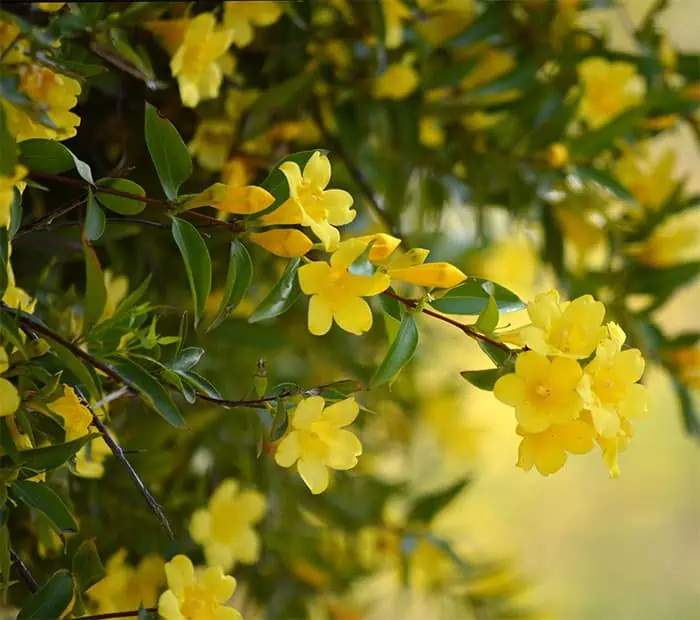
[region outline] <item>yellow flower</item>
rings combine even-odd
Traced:
[[[685,384],[696,389],[700,389],[700,346],[677,348],[669,352],[668,356],[674,365],[681,381]]]
[[[513,70],[516,66],[516,62],[512,54],[499,48],[489,47],[478,54],[479,62],[465,77],[461,82],[460,87],[467,92],[489,83]]]
[[[143,557],[137,568],[127,564],[127,549],[121,549],[108,559],[105,565],[106,576],[87,591],[88,598],[93,601],[96,613],[113,613],[129,609],[136,609],[142,604],[146,607],[153,607],[157,602],[158,594],[165,582],[165,564],[162,558],[156,554],[150,554]]]
[[[644,94],[644,84],[634,65],[624,62],[611,62],[603,58],[593,57],[582,61],[578,66],[578,73],[583,89],[583,94],[579,107],[579,116],[588,122],[591,127],[597,128],[611,120],[627,109],[640,103]]]
[[[411,10],[402,3],[401,0],[381,0],[381,8],[383,13],[385,28],[385,42],[387,48],[392,49],[399,47],[403,39],[403,21],[409,19],[412,15]]]
[[[543,475],[549,475],[561,469],[567,460],[567,452],[574,454],[584,454],[592,450],[594,433],[592,426],[581,420],[575,420],[564,424],[554,424],[544,431],[537,433],[526,433],[520,425],[516,430],[523,438],[520,443],[517,466],[528,472],[534,466]]]
[[[427,398],[420,410],[421,416],[438,439],[446,454],[463,461],[470,461],[477,455],[478,451],[480,435],[479,430],[472,425],[461,413],[461,400],[455,395],[435,397]]]
[[[289,161],[285,162],[279,168],[286,178],[289,186],[290,198],[272,213],[263,217],[263,224],[300,224],[311,229],[314,234],[320,239],[327,251],[334,251],[339,243],[340,235],[336,227],[350,223],[356,216],[355,210],[351,209],[353,202],[352,196],[347,191],[336,189],[326,189],[331,177],[331,167],[328,157],[317,150],[307,162],[302,173],[297,163]]]
[[[471,131],[484,131],[489,129],[500,123],[505,116],[505,113],[488,113],[481,110],[465,115],[460,118],[460,123],[467,129]]]
[[[700,228],[695,224],[682,219],[678,219],[667,223],[657,229],[640,245],[630,249],[638,261],[646,265],[654,267],[666,267],[693,259],[697,255],[697,251],[700,246]]]
[[[217,61],[225,54],[232,42],[233,33],[229,30],[215,30],[216,21],[212,13],[201,13],[189,22],[183,41],[173,57],[170,64],[173,76],[177,78],[183,105],[194,108],[201,100],[217,98],[222,81],[222,71]]]
[[[467,277],[463,272],[449,263],[443,262],[437,262],[433,263],[426,263],[403,268],[389,268],[387,272],[391,279],[413,284],[420,286],[432,288],[442,288],[449,289],[463,282]]]
[[[313,243],[305,234],[300,231],[292,229],[277,229],[263,232],[250,234],[250,240],[259,245],[274,255],[286,258],[292,258],[306,255],[313,248]]]
[[[415,91],[419,83],[419,78],[418,74],[410,64],[402,62],[389,65],[383,74],[375,79],[373,90],[374,97],[380,99],[385,98],[399,100],[406,98]]]
[[[186,203],[187,210],[207,206],[212,206],[224,212],[239,215],[247,215],[256,213],[265,209],[274,203],[274,198],[268,191],[261,187],[251,185],[247,186],[241,186],[225,185],[221,183],[215,183]]]
[[[113,454],[103,437],[97,437],[81,448],[76,455],[75,460],[75,472],[79,477],[91,479],[98,479],[102,477],[104,473],[104,467],[103,463],[106,458]]]
[[[190,533],[195,542],[203,546],[206,560],[209,566],[219,566],[226,572],[232,569],[236,563],[253,564],[260,558],[260,539],[253,526],[262,519],[266,508],[265,496],[255,490],[240,490],[237,482],[232,479],[226,479],[217,488],[212,495],[207,507],[194,512],[190,522]]]
[[[205,119],[198,124],[194,137],[188,145],[189,152],[196,158],[199,165],[207,171],[217,171],[222,169],[226,163],[235,138],[235,124],[228,119]]]
[[[418,6],[426,14],[426,19],[418,23],[417,28],[421,35],[433,46],[438,46],[445,42],[464,29],[472,20],[474,9],[474,0],[418,0]]]
[[[43,66],[25,64],[20,67],[20,90],[35,102],[43,107],[47,108],[47,115],[57,128],[53,129],[34,121],[20,108],[14,106],[6,100],[0,100],[5,107],[7,114],[7,124],[9,132],[19,141],[37,138],[65,140],[76,135],[76,128],[80,123],[80,118],[70,111],[77,103],[81,90],[80,82],[66,76],[58,74]]]
[[[36,304],[36,300],[31,298],[24,290],[16,286],[16,283],[13,270],[10,264],[8,262],[8,285],[2,300],[6,304],[12,308],[22,309],[24,312],[33,313]]]
[[[158,614],[165,620],[242,620],[240,613],[235,609],[223,606],[232,596],[236,588],[236,581],[233,577],[224,575],[221,567],[208,567],[196,577],[193,565],[187,556],[178,555],[165,565],[168,589],[160,597],[158,603]]]
[[[64,392],[62,396],[51,402],[47,406],[51,412],[59,416],[63,419],[63,424],[65,431],[65,440],[70,441],[82,437],[88,433],[88,428],[92,422],[92,416],[90,412],[82,403],[72,387],[64,384]]]
[[[547,357],[533,351],[527,351],[518,355],[515,366],[515,373],[511,373],[499,378],[494,387],[494,394],[497,399],[515,408],[516,419],[526,433],[538,433],[545,430],[553,424],[566,424],[576,419],[581,411],[583,400],[576,390],[583,374],[577,361],[563,357],[556,357],[550,361]]]
[[[373,320],[370,305],[362,298],[376,295],[387,289],[391,281],[388,275],[378,272],[369,277],[351,273],[348,269],[364,250],[367,244],[352,238],[340,244],[337,251],[331,256],[330,264],[322,261],[307,263],[298,270],[299,283],[303,292],[311,297],[309,304],[308,323],[309,331],[314,335],[323,335],[330,330],[333,320],[344,330],[357,335],[367,331],[371,328]]]
[[[582,296],[571,302],[559,303],[559,296],[557,290],[551,290],[545,293],[539,294],[527,305],[527,312],[532,323],[519,329],[522,344],[543,355],[556,355],[580,359],[589,356],[594,350],[602,338],[606,337],[606,330],[602,324],[605,313],[604,305],[589,295]]]
[[[676,163],[675,152],[670,148],[656,157],[651,157],[649,143],[641,143],[632,148],[625,148],[622,157],[614,164],[614,172],[617,179],[631,192],[638,203],[651,210],[658,210],[666,201],[674,190],[677,183]]]
[[[607,438],[616,437],[621,428],[621,418],[632,419],[642,416],[648,411],[648,392],[644,386],[637,383],[641,378],[644,371],[645,363],[640,351],[636,349],[621,350],[627,335],[616,323],[609,323],[607,329],[609,336],[598,345],[595,358],[585,366],[582,382],[578,390],[584,401],[585,408],[590,411],[595,430],[601,436]]]
[[[251,166],[248,164],[247,160],[241,157],[234,157],[227,162],[224,166],[221,173],[221,179],[224,184],[229,186],[236,187],[244,186],[249,184],[253,177],[251,170]]]
[[[369,261],[376,263],[380,263],[395,251],[401,243],[401,240],[385,233],[377,233],[358,237],[353,238],[367,245],[372,241],[374,242],[369,253]]]
[[[45,12],[56,12],[62,9],[66,2],[37,2],[36,5],[39,9]]]
[[[185,18],[180,19],[160,20],[153,20],[149,21],[144,24],[145,28],[154,34],[160,43],[170,56],[173,56],[182,44],[184,40],[190,20]]]
[[[105,306],[101,320],[104,320],[114,315],[120,303],[126,296],[128,292],[129,284],[128,278],[123,275],[116,275],[109,269],[105,269],[104,274],[104,281],[106,292],[106,299]]]
[[[427,116],[420,119],[419,128],[419,140],[421,144],[429,148],[437,148],[443,146],[445,142],[445,134],[444,130],[439,124],[436,118],[431,116]]]
[[[250,44],[254,36],[253,26],[262,27],[274,24],[282,16],[282,11],[277,2],[261,0],[241,0],[235,3],[229,2],[224,3],[224,25],[233,32],[233,42],[236,46],[241,48]]]
[[[14,198],[14,192],[15,188],[24,178],[28,172],[25,166],[17,165],[11,177],[0,175],[0,227],[5,228],[9,228],[11,221],[11,208]]]
[[[349,470],[357,465],[357,458],[362,452],[362,445],[356,436],[350,431],[343,429],[354,421],[360,410],[354,398],[348,398],[324,408],[325,402],[321,396],[313,396],[301,401],[291,417],[291,430],[278,445],[275,455],[276,463],[283,467],[290,467],[296,463],[299,475],[314,495],[327,490],[329,482],[329,469],[340,470]]]
[[[569,163],[569,153],[567,148],[564,144],[556,142],[550,145],[546,153],[547,162],[552,168],[561,169]]]

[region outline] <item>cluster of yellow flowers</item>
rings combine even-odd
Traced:
[[[535,466],[543,476],[557,471],[566,463],[568,453],[581,455],[592,450],[595,439],[600,446],[611,477],[619,476],[618,453],[625,448],[633,431],[631,421],[645,414],[648,409],[648,392],[639,382],[645,367],[644,359],[638,349],[622,349],[627,335],[613,321],[604,325],[605,306],[587,294],[570,302],[560,303],[557,291],[550,291],[535,297],[527,309],[532,324],[501,335],[503,340],[526,347],[517,357],[514,372],[501,377],[495,384],[494,393],[499,400],[515,408],[518,434],[522,436],[519,453],[518,466],[526,470]],[[584,360],[583,368],[578,360]]]

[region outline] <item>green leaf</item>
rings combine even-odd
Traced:
[[[107,296],[103,273],[96,254],[93,248],[84,242],[83,246],[86,272],[86,289],[84,301],[83,327],[82,332],[84,334],[88,333],[92,327],[98,323],[101,317],[105,307]]]
[[[413,356],[417,347],[419,338],[414,316],[412,313],[406,312],[403,317],[398,331],[385,357],[376,371],[370,381],[370,387],[374,388],[387,382],[391,383],[404,367],[406,366]]]
[[[161,115],[157,109],[146,102],[145,117],[145,137],[149,153],[155,167],[160,182],[166,196],[170,200],[177,198],[180,186],[191,176],[193,169],[191,157],[185,144],[177,130],[169,120]]]
[[[520,91],[525,90],[537,84],[537,75],[539,68],[537,64],[533,61],[526,61],[516,67],[513,71],[502,77],[467,92],[466,97],[470,100],[502,93],[510,91]]]
[[[88,189],[88,195],[87,206],[83,229],[84,236],[87,241],[92,242],[99,240],[103,234],[106,226],[106,219],[103,211],[95,198],[91,189]]]
[[[687,433],[695,439],[700,439],[700,418],[693,402],[692,394],[685,385],[677,381],[674,381],[675,390],[680,402],[682,419]]]
[[[176,373],[184,383],[186,383],[195,390],[201,392],[206,395],[215,398],[221,399],[222,397],[220,393],[212,383],[204,377],[193,371],[184,372],[182,371],[176,371]]]
[[[591,182],[601,186],[618,198],[626,201],[635,202],[636,200],[627,188],[616,179],[602,172],[591,166],[580,166],[576,168],[576,173],[581,180]]]
[[[22,195],[16,187],[13,190],[12,200],[10,205],[11,219],[9,230],[9,236],[11,240],[14,237],[19,229],[22,219]]]
[[[569,152],[572,157],[590,158],[607,148],[613,147],[615,140],[631,132],[636,128],[646,112],[646,106],[642,105],[624,112],[605,125],[598,129],[585,132],[580,136],[572,140],[569,146]]]
[[[196,347],[189,347],[181,350],[178,354],[168,365],[175,371],[188,371],[196,366],[200,361],[204,353],[204,349]]]
[[[247,321],[250,323],[254,323],[272,318],[280,315],[289,310],[297,300],[301,292],[298,282],[297,276],[297,272],[301,262],[301,258],[295,258],[288,263],[287,267],[279,280],[268,294],[255,309]]]
[[[47,471],[59,467],[71,458],[89,441],[96,435],[89,434],[72,441],[61,444],[28,450],[24,450],[19,453],[20,463],[22,467],[36,472]]]
[[[659,300],[663,300],[680,288],[689,284],[700,276],[700,260],[671,266],[666,268],[656,268],[638,267],[630,270],[627,275],[629,292],[648,293],[655,295]]]
[[[197,327],[203,314],[205,304],[210,292],[212,279],[212,267],[210,255],[206,244],[201,235],[191,223],[179,218],[172,218],[172,234],[183,258],[194,302],[194,323]]]
[[[124,215],[131,216],[136,215],[144,210],[146,204],[137,198],[132,198],[100,192],[98,188],[95,196],[100,203],[106,208],[114,212]],[[128,179],[114,178],[104,178],[97,181],[97,186],[141,197],[145,197],[145,190],[138,184]]]
[[[479,389],[487,391],[492,391],[497,380],[502,376],[511,370],[503,367],[489,369],[468,371],[463,371],[460,373],[464,379]]]
[[[283,400],[278,401],[269,436],[269,441],[274,442],[282,438],[288,428],[289,422],[287,410]]]
[[[223,297],[214,319],[206,331],[211,331],[221,324],[228,314],[236,308],[245,296],[252,281],[253,273],[252,261],[246,247],[239,240],[232,240],[230,248],[230,257]]]
[[[132,386],[136,389],[147,404],[170,424],[176,427],[185,427],[185,422],[180,412],[173,402],[166,388],[140,365],[133,361],[122,357],[111,360],[111,366]]]
[[[25,602],[17,616],[17,620],[44,620],[61,618],[73,601],[75,584],[71,575],[65,568],[55,572],[47,582]]]
[[[478,343],[479,346],[493,362],[495,365],[500,367],[512,362],[514,354],[506,349],[490,342],[479,340]]]
[[[486,5],[487,9],[463,31],[448,41],[449,48],[457,48],[461,49],[467,46],[500,33],[503,27],[501,13],[498,7]]]
[[[101,392],[93,375],[83,361],[78,358],[75,354],[63,345],[57,342],[52,342],[52,351],[56,356],[62,366],[72,374],[79,383],[79,385],[90,399],[100,399]]]
[[[525,305],[519,297],[507,289],[499,285],[483,279],[470,276],[463,284],[448,291],[430,304],[435,309],[448,314],[473,315],[480,315],[487,306],[491,295],[489,291],[492,286],[493,295],[498,311],[505,314],[523,309]]]
[[[72,561],[72,571],[80,591],[84,592],[101,580],[107,575],[95,544],[92,540],[86,540],[79,546],[74,555]]]
[[[18,159],[18,151],[17,144],[14,138],[7,128],[6,121],[6,114],[4,106],[0,106],[0,176],[13,177]]]
[[[3,298],[9,284],[8,266],[9,260],[9,230],[5,227],[1,227],[0,230],[0,299]]]
[[[479,316],[474,325],[475,328],[483,333],[492,333],[498,325],[499,319],[499,313],[497,304],[493,295],[490,295],[486,306]]]
[[[20,451],[16,447],[6,418],[2,418],[0,421],[0,447],[11,459],[14,463],[20,463],[22,458]]]
[[[0,334],[9,342],[16,347],[19,352],[26,358],[23,335],[18,326],[16,315],[6,312],[0,311]]]
[[[14,482],[11,488],[16,497],[29,506],[38,510],[44,514],[58,532],[77,532],[79,528],[75,519],[59,495],[50,487],[44,483],[33,482],[28,480]]]
[[[94,183],[90,166],[81,160],[61,142],[54,140],[32,139],[20,142],[20,156],[22,163],[30,169],[51,174],[60,174],[68,170],[75,168],[80,176],[90,184]]]
[[[11,560],[10,549],[10,538],[7,524],[5,523],[0,529],[0,576],[2,580],[2,588],[5,592],[10,583]],[[3,502],[3,507],[7,499],[7,493],[6,488],[3,484],[3,490],[5,502]]]
[[[467,477],[459,481],[447,488],[438,492],[424,496],[417,500],[408,516],[408,522],[417,522],[428,524],[459,495],[470,481]]]

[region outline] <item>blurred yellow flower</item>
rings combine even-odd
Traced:
[[[104,274],[104,281],[106,292],[106,298],[105,307],[101,319],[104,320],[114,315],[118,306],[128,293],[129,283],[128,278],[123,275],[116,275],[109,269],[105,269]]]
[[[279,168],[286,178],[289,186],[289,199],[273,212],[263,217],[263,224],[300,224],[311,229],[314,234],[320,239],[327,251],[334,251],[339,243],[340,235],[336,227],[350,223],[356,216],[355,210],[351,209],[353,198],[347,191],[336,189],[326,189],[331,177],[331,167],[328,157],[317,150],[307,162],[302,173],[298,164],[291,161],[284,162]]]
[[[459,569],[452,557],[429,540],[420,539],[408,554],[408,579],[412,588],[420,592],[427,592],[444,588],[449,581],[459,576]]]
[[[262,27],[271,25],[278,21],[282,14],[282,10],[276,1],[265,0],[239,0],[235,2],[224,2],[224,26],[233,32],[232,42],[239,48],[245,47],[252,42],[254,34],[253,26]]]
[[[251,241],[262,247],[272,254],[286,258],[292,258],[306,255],[313,248],[313,242],[305,234],[300,231],[292,229],[278,229],[255,233],[251,233],[249,237]]]
[[[24,312],[33,313],[36,304],[36,300],[31,298],[24,290],[16,286],[16,282],[13,270],[8,262],[8,285],[2,300],[6,304],[12,308],[21,308]]]
[[[18,37],[20,33],[20,29],[14,21],[0,19],[0,54],[3,59],[3,64],[10,64],[24,61],[24,45]],[[13,49],[8,48],[13,45]]]
[[[385,27],[385,43],[387,48],[392,49],[399,47],[403,40],[403,21],[408,20],[412,15],[411,10],[400,0],[381,0],[381,6],[383,14]]]
[[[639,262],[652,267],[665,267],[697,258],[700,247],[700,228],[696,222],[689,222],[684,219],[677,219],[666,223],[659,227],[642,243],[629,249]]]
[[[474,12],[474,0],[418,0],[417,5],[425,15],[425,19],[418,23],[416,27],[423,37],[433,46],[438,46],[445,42],[464,29],[472,20]]]
[[[193,540],[203,547],[208,566],[219,566],[226,572],[232,569],[236,563],[253,564],[260,558],[260,539],[253,526],[263,518],[266,507],[265,497],[256,490],[241,490],[237,481],[233,479],[226,479],[214,490],[207,507],[195,511],[190,522],[189,530]]]
[[[592,450],[593,446],[594,431],[591,425],[581,420],[574,420],[564,424],[553,424],[544,431],[536,433],[526,433],[522,427],[518,426],[517,431],[523,438],[520,444],[517,466],[527,472],[534,466],[543,475],[548,475],[554,473],[563,467],[567,459],[567,452],[574,454],[584,454]]]
[[[242,157],[234,157],[225,164],[221,172],[221,179],[224,184],[234,187],[238,187],[248,185],[253,178],[251,167],[247,160]]]
[[[216,29],[216,18],[210,13],[200,13],[189,22],[182,43],[173,56],[170,65],[173,76],[177,78],[183,105],[194,108],[201,100],[214,98],[218,96],[223,77],[221,68],[217,62],[226,52],[231,45],[233,34],[229,29]]]
[[[676,154],[671,148],[654,157],[650,154],[650,143],[641,143],[631,147],[624,148],[622,157],[615,164],[613,169],[616,177],[633,195],[639,204],[651,210],[658,210],[665,203],[676,187],[678,180],[676,169]]]
[[[56,12],[63,8],[66,2],[37,2],[36,5],[40,10],[47,12]]]
[[[203,119],[197,126],[193,139],[188,144],[189,152],[194,156],[201,167],[209,171],[217,171],[222,169],[228,160],[235,136],[235,125],[230,119]]]
[[[515,59],[511,53],[499,48],[489,46],[479,52],[478,56],[479,62],[465,77],[460,83],[460,87],[467,92],[489,83],[506,74],[513,70],[516,65]]]
[[[516,330],[514,334],[519,335],[520,343],[543,355],[556,355],[580,359],[590,355],[607,332],[602,324],[605,313],[605,306],[590,295],[584,295],[571,302],[560,303],[558,291],[551,290],[545,293],[538,294],[527,306],[527,312],[532,323]],[[509,341],[508,333],[501,334],[505,341]]]
[[[280,442],[275,453],[275,461],[282,467],[290,467],[296,463],[299,475],[314,495],[327,490],[329,482],[329,469],[340,470],[349,470],[357,465],[357,458],[362,452],[362,445],[355,435],[344,428],[352,423],[359,413],[359,408],[354,398],[348,398],[324,408],[325,402],[321,396],[313,396],[300,401],[291,418],[291,430]]]
[[[385,98],[399,100],[406,98],[415,91],[419,83],[419,75],[411,65],[407,62],[402,62],[389,65],[381,76],[375,78],[373,89],[373,94],[375,98]]]
[[[391,280],[387,274],[377,272],[370,276],[357,275],[350,272],[349,267],[362,253],[368,244],[354,239],[342,242],[330,258],[330,264],[322,261],[311,262],[299,268],[298,275],[301,288],[305,295],[311,295],[308,316],[308,329],[314,335],[324,335],[330,330],[333,320],[344,330],[357,335],[367,331],[372,327],[373,318],[369,304],[362,298],[379,294],[389,286]]]
[[[581,410],[583,402],[577,388],[582,376],[582,371],[577,361],[563,357],[556,357],[552,360],[534,351],[527,351],[518,355],[514,372],[500,377],[494,387],[494,395],[500,401],[515,408],[515,412],[518,423],[526,433],[538,433],[544,431],[553,424],[567,424],[577,418]]]
[[[171,57],[175,54],[184,41],[187,30],[191,20],[186,18],[178,18],[180,19],[158,20],[152,20],[145,23],[144,27],[155,35],[159,42]]]
[[[103,437],[98,437],[93,439],[80,449],[76,455],[75,460],[75,472],[79,477],[93,479],[100,479],[104,474],[104,460],[113,454]]]
[[[232,596],[236,588],[236,580],[231,576],[224,575],[220,566],[206,568],[197,576],[191,561],[184,555],[177,555],[165,565],[168,589],[158,599],[158,615],[165,620],[243,620],[241,615],[237,610],[223,606]]]
[[[11,176],[0,175],[0,227],[5,228],[9,228],[11,221],[11,208],[14,198],[14,191],[16,186],[26,177],[28,171],[24,166],[16,165],[14,172]]]
[[[63,419],[63,424],[65,431],[65,440],[70,441],[82,437],[88,433],[88,428],[92,422],[92,415],[85,405],[81,401],[75,391],[72,387],[64,384],[63,389],[63,395],[46,405],[50,411]]]
[[[619,453],[626,449],[633,434],[633,428],[631,422],[625,418],[620,419],[620,428],[615,436],[609,437],[598,435],[596,439],[602,451],[604,462],[609,471],[610,478],[615,479],[620,476],[620,472],[618,460]]]
[[[127,609],[136,609],[142,604],[146,607],[153,607],[157,602],[158,594],[165,582],[165,564],[162,558],[156,554],[145,555],[137,567],[127,564],[127,549],[120,549],[108,559],[105,565],[106,576],[87,591],[87,595],[93,603],[94,611],[99,614],[108,613],[115,613]]]
[[[616,437],[621,427],[621,418],[634,419],[647,413],[649,405],[648,393],[645,387],[637,383],[641,378],[646,364],[639,349],[621,350],[626,338],[624,331],[614,323],[609,323],[607,329],[609,336],[598,345],[594,359],[586,365],[581,383],[578,390],[584,401],[585,408],[590,412],[594,427],[598,435],[607,438]]]
[[[690,387],[696,389],[700,389],[700,346],[692,346],[673,349],[666,354],[674,365],[681,381]]]
[[[613,62],[597,57],[592,57],[584,60],[578,66],[578,72],[583,90],[583,94],[579,107],[579,116],[588,122],[591,127],[598,128],[614,118],[627,109],[640,103],[644,95],[644,83],[641,77],[637,73],[634,65],[624,62]]]
[[[435,117],[429,116],[425,116],[420,119],[419,126],[419,140],[421,144],[429,148],[437,148],[443,146],[445,142],[445,131],[440,125]]]
[[[435,435],[447,455],[464,462],[472,461],[477,454],[481,436],[480,431],[467,421],[461,413],[462,398],[457,395],[436,395],[425,399],[420,409],[421,417],[426,421],[429,428]]]

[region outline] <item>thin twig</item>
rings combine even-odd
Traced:
[[[126,395],[131,393],[130,387],[124,386],[108,394],[100,400],[94,404],[94,408],[97,409],[101,408],[110,403]]]
[[[141,610],[128,610],[130,611],[115,612],[82,616],[75,617],[75,620],[109,620],[123,618],[138,617]],[[144,611],[151,613],[157,612],[157,608],[145,608]]]
[[[345,150],[340,140],[329,131],[323,120],[318,103],[317,101],[312,107],[312,115],[321,132],[331,148],[339,157],[343,162],[351,177],[364,196],[373,211],[391,234],[403,241],[403,236],[392,216],[384,209],[379,205],[372,189],[357,166],[353,163],[352,159]]]
[[[499,348],[505,352],[510,353],[515,351],[510,349],[507,345],[491,338],[480,332],[475,330],[472,326],[464,324],[449,317],[428,308],[422,308],[421,312],[427,315],[458,328],[469,337],[473,339],[488,343]],[[418,307],[419,301],[402,297],[390,290],[386,290],[382,293],[396,300],[408,307],[414,309]]]
[[[39,584],[16,552],[10,548],[10,556],[20,577],[27,587],[32,593],[36,592],[39,588]]]
[[[24,227],[20,228],[16,234],[15,239],[34,231],[49,229],[55,220],[82,206],[87,202],[87,198],[82,198],[71,203],[64,208],[53,211],[42,217],[31,222]]]
[[[155,499],[125,455],[122,449],[110,434],[102,421],[97,415],[79,388],[74,388],[82,400],[84,405],[90,412],[92,416],[92,424],[97,428],[116,459],[124,466],[143,497],[151,509],[156,515],[171,539],[175,539],[171,526],[160,505]]]

